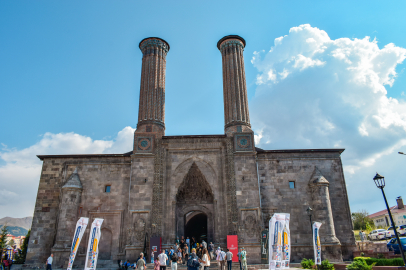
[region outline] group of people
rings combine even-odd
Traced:
[[[132,268],[134,269],[143,270],[147,268],[146,259],[145,261],[144,253],[141,252],[139,256],[132,265],[129,260],[125,261],[127,262],[119,261],[119,269],[122,270],[127,270]]]
[[[227,270],[232,270],[232,262],[233,254],[228,248],[226,253],[221,247],[218,247],[216,251],[214,251],[214,245],[211,241],[209,245],[203,240],[200,244],[196,242],[194,238],[190,240],[183,237],[181,239],[177,238],[175,245],[168,250],[163,249],[159,255],[154,260],[154,270],[166,270],[166,266],[170,266],[172,270],[177,270],[178,264],[187,264],[188,270],[209,270],[211,265],[211,261],[215,260],[219,266],[219,270],[225,270],[227,264]],[[118,263],[120,270],[126,270],[131,269],[144,270],[148,267],[143,253],[140,254],[133,264],[128,260],[125,262],[121,260]],[[247,255],[245,249],[241,248],[237,255],[240,266],[240,270],[247,270],[247,264],[246,259]],[[47,270],[52,270],[53,255],[52,253],[46,262]],[[154,252],[151,257],[154,258]],[[189,253],[190,247],[192,252]]]
[[[228,248],[226,253],[222,248],[218,247],[216,251],[216,260],[218,261],[219,269],[220,270],[225,270],[226,263],[227,265],[227,270],[231,270],[232,268],[232,262],[233,254]],[[246,259],[247,255],[245,249],[241,248],[239,252],[237,254],[240,267],[240,270],[247,270],[247,263]]]

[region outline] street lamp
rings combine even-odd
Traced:
[[[384,191],[385,183],[384,177],[380,175],[377,173],[373,179],[376,185],[379,189],[381,189],[389,215],[391,222],[392,226],[394,230],[398,245],[403,259],[404,265],[406,265],[406,261],[405,256],[402,245],[400,241],[398,233],[396,229],[396,225],[393,220],[387,201]]]
[[[311,228],[311,232],[313,231],[312,224],[312,213],[313,209],[309,206],[306,210],[308,216],[309,216]]]

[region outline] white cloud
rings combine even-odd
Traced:
[[[6,164],[0,167],[0,205],[8,205],[0,209],[0,218],[6,216],[19,217],[32,216],[34,208],[40,175],[41,171],[42,163],[35,155],[70,154],[91,154],[114,153],[124,153],[132,150],[134,129],[130,127],[126,127],[118,133],[114,140],[94,140],[89,137],[73,133],[58,133],[60,134],[45,133],[37,143],[25,149],[9,149],[4,143],[0,153],[0,157]]]
[[[393,84],[397,78],[396,67],[406,59],[406,49],[389,44],[380,49],[377,41],[369,38],[355,39],[343,38],[332,40],[326,32],[309,25],[301,25],[290,29],[289,34],[275,39],[274,45],[268,52],[256,53],[251,62],[259,71],[255,95],[250,104],[251,122],[256,131],[260,131],[261,136],[255,138],[260,141],[259,147],[267,149],[296,148],[322,148],[341,147],[346,148],[343,158],[348,183],[352,181],[351,175],[355,175],[372,166],[378,166],[377,161],[393,153],[406,144],[406,102],[389,97],[387,91]]]

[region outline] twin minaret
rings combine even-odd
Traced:
[[[165,40],[155,37],[151,37],[141,40],[139,46],[143,54],[138,118],[137,133],[153,132],[159,134],[164,135],[165,127],[165,86],[166,56],[170,48],[169,44]],[[242,37],[235,35],[228,35],[219,40],[217,46],[222,55],[223,77],[224,110],[225,124],[225,134],[231,134],[238,132],[251,132],[249,116],[243,52],[246,42]]]

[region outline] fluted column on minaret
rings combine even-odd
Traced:
[[[218,49],[221,51],[222,57],[223,81],[224,108],[225,126],[225,134],[237,132],[251,132],[251,127],[249,117],[247,92],[243,53],[244,48],[246,44],[245,40],[241,37],[236,35],[231,35],[221,38],[217,44]]]
[[[164,122],[165,118],[165,84],[166,62],[166,56],[169,49],[169,45],[165,40],[154,37],[144,39],[140,42],[139,47],[143,54],[141,80],[139,106],[137,132],[156,132],[164,134],[165,126]]]

